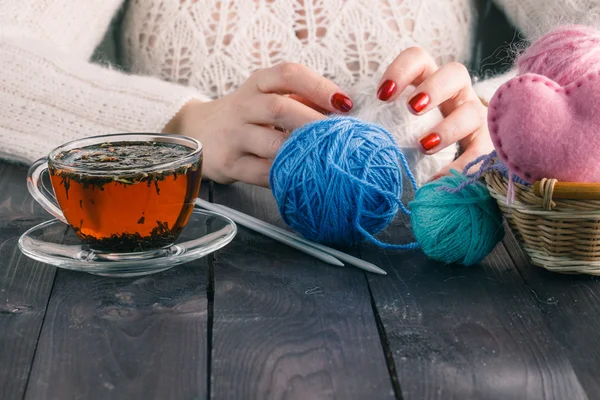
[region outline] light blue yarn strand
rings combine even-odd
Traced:
[[[404,250],[410,250],[419,248],[420,244],[417,242],[413,242],[406,244],[391,244],[380,241],[368,232],[363,229],[362,227],[358,226],[358,228],[364,236],[368,238],[371,242],[383,248],[399,249]],[[399,150],[398,155],[402,165],[411,183],[412,188],[415,192],[418,190],[418,186],[406,159],[403,153]],[[402,202],[400,197],[398,198],[398,205],[400,209],[404,214],[410,216],[412,212],[406,208]]]
[[[514,181],[524,185],[529,185],[529,183],[516,176],[512,175],[511,174],[507,166],[501,161],[497,159],[497,153],[495,150],[490,153],[479,157],[465,166],[462,173],[469,179],[460,184],[459,186],[455,187],[446,186],[440,187],[440,189],[451,193],[456,193],[461,191],[466,187],[473,184],[483,177],[487,173],[494,170],[499,172],[512,181]],[[473,167],[481,162],[481,165],[476,172],[469,174],[468,171]]]

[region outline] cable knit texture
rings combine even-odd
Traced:
[[[121,40],[123,52],[135,76],[89,62],[89,58],[105,33],[123,0],[0,0],[0,151],[8,158],[29,161],[47,154],[50,149],[68,140],[96,134],[130,131],[159,131],[184,103],[193,98],[207,100],[232,92],[256,69],[287,61],[304,63],[351,92],[367,80],[375,81],[398,53],[409,46],[423,46],[441,65],[453,60],[464,62],[469,61],[475,15],[472,0],[247,0],[132,0],[128,2]],[[559,10],[571,20],[589,18],[589,8],[597,9],[599,0],[497,0],[511,18],[527,33],[548,22],[549,9]],[[397,131],[409,138],[418,137],[428,124],[404,124],[398,120]],[[479,82],[475,87],[482,99],[489,98],[497,86],[508,78]]]
[[[213,98],[229,93],[242,84],[252,71],[286,61],[302,63],[329,77],[346,90],[362,78],[381,73],[400,51],[411,46],[423,46],[440,63],[458,60],[463,62],[468,60],[472,38],[473,14],[471,0],[425,0],[409,1],[387,0],[310,0],[246,1],[220,0],[172,2],[160,0],[133,0],[127,12],[126,27],[123,43],[130,63],[135,71],[198,87]]]

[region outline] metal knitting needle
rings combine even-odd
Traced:
[[[267,223],[261,220],[242,213],[236,210],[223,205],[211,203],[198,199],[196,204],[202,207],[207,204],[214,209],[219,211],[226,215],[230,216],[233,214],[242,217],[244,217],[255,225],[260,226],[275,231],[280,234],[308,245],[324,252],[366,271],[384,275],[387,275],[387,272],[373,264],[342,252],[314,242],[280,228]]]
[[[371,263],[365,261],[332,248],[316,243],[297,235],[253,217],[242,213],[239,211],[223,205],[210,203],[213,206],[217,207],[220,211],[226,215],[234,214],[247,219],[257,225],[259,225],[293,239],[315,248],[366,271],[384,275],[387,275],[386,271]]]
[[[213,204],[221,209],[223,213],[240,215],[245,217],[250,220],[255,224],[264,226],[265,228],[273,230],[283,235],[287,236],[324,252],[366,271],[384,275],[387,275],[387,272],[373,264],[363,260],[337,250],[311,241],[305,238],[278,227],[267,223],[259,219],[244,214],[239,211],[220,204]]]
[[[264,226],[255,224],[250,220],[248,216],[242,213],[233,213],[227,212],[215,204],[207,202],[201,199],[196,199],[196,205],[214,212],[221,213],[232,219],[234,222],[260,233],[266,236],[312,256],[326,263],[337,266],[344,266],[344,264],[336,258],[331,255],[284,235],[277,232]]]

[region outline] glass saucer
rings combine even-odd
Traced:
[[[150,251],[127,253],[111,253],[94,250],[83,244],[70,227],[59,220],[55,219],[42,223],[28,230],[19,238],[19,248],[27,256],[35,260],[61,268],[85,272],[97,275],[116,277],[130,277],[150,274],[166,270],[174,266],[203,257],[227,245],[236,236],[237,228],[233,221],[220,214],[195,208],[186,226],[173,245]]]

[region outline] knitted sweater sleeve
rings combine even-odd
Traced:
[[[122,0],[22,0],[18,1],[0,1],[0,157],[29,162],[46,155],[53,148],[67,141],[93,135],[122,132],[160,132],[185,103],[192,99],[210,100],[193,89],[162,81],[156,78],[131,75],[88,61],[107,30],[112,18],[121,5]]]
[[[594,23],[600,13],[600,0],[493,0],[505,14],[507,18],[521,33],[527,39],[532,41],[544,34],[557,25],[568,23],[587,24]],[[480,81],[473,86],[483,103],[487,104],[499,86],[517,74],[514,68],[503,74]]]

